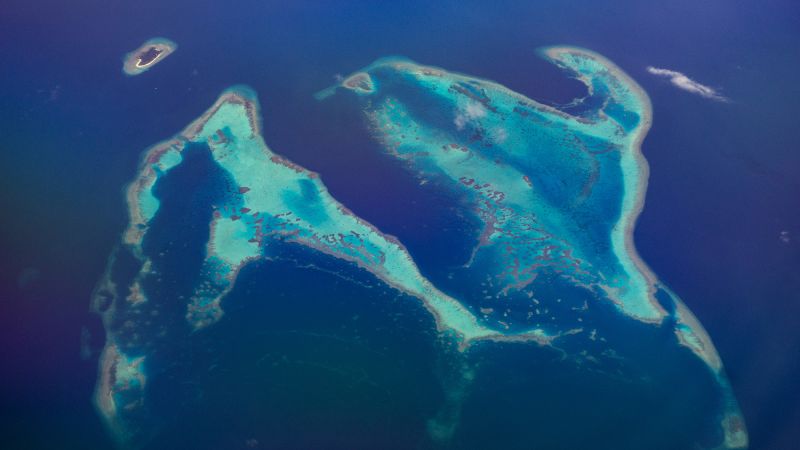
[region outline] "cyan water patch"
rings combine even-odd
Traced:
[[[678,298],[669,292],[674,308],[666,311],[655,295],[661,284],[638,256],[632,238],[635,222],[643,206],[649,168],[639,148],[651,125],[651,101],[638,84],[611,62],[592,51],[570,47],[547,47],[539,54],[585,85],[588,92],[578,114],[539,103],[496,83],[427,66],[401,58],[384,58],[360,70],[345,80],[359,80],[325,89],[318,98],[323,99],[338,92],[351,92],[363,106],[367,125],[387,153],[403,161],[419,177],[434,177],[464,198],[468,212],[480,218],[484,227],[469,261],[449,276],[453,283],[439,283],[464,303],[482,312],[482,323],[509,332],[527,326],[565,331],[564,325],[582,321],[587,306],[602,302],[615,307],[624,317],[658,326],[671,327],[677,343],[691,350],[711,369],[725,400],[720,416],[726,446],[745,447],[747,441],[738,407],[733,399],[718,355],[705,330]],[[576,288],[582,288],[585,309],[578,303],[562,308],[566,296],[551,290],[552,273]],[[458,291],[467,283],[471,292]]]

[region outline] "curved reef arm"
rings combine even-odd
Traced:
[[[186,321],[197,331],[211,325],[223,318],[222,300],[233,287],[240,271],[248,262],[270,255],[270,241],[279,240],[304,246],[356,265],[392,287],[420,300],[435,319],[438,329],[454,337],[463,351],[475,341],[524,341],[547,345],[561,335],[536,328],[513,334],[504,334],[481,324],[475,315],[457,300],[436,288],[422,275],[405,247],[393,237],[384,234],[332,198],[317,175],[273,153],[265,144],[260,134],[259,106],[254,91],[240,85],[225,91],[213,106],[178,135],[146,150],[137,177],[128,185],[127,194],[130,222],[123,236],[123,244],[139,262],[139,270],[128,288],[125,307],[134,312],[147,302],[147,282],[152,263],[143,246],[149,230],[160,209],[160,201],[155,189],[160,179],[184,162],[184,151],[191,145],[206,144],[215,163],[230,176],[232,194],[214,210],[201,275],[187,304]],[[127,356],[115,340],[119,311],[118,296],[111,295],[110,304],[98,309],[103,313],[109,339],[100,361],[100,378],[94,401],[112,430],[123,441],[133,434],[124,417],[144,402],[144,356]],[[119,291],[109,270],[101,281],[98,297]],[[119,405],[125,405],[126,411],[120,411]],[[118,332],[129,332],[124,326]]]
[[[679,298],[670,292],[657,299],[658,290],[667,291],[637,253],[632,239],[636,221],[643,207],[649,169],[640,147],[652,123],[650,98],[635,81],[607,59],[589,50],[573,47],[547,47],[538,53],[586,85],[588,96],[575,104],[582,107],[562,110],[536,102],[496,83],[418,64],[402,58],[385,58],[357,71],[340,84],[320,92],[319,100],[341,91],[353,93],[363,103],[368,125],[389,154],[403,161],[421,177],[439,177],[467,202],[484,229],[464,270],[469,274],[473,265],[492,271],[498,285],[496,297],[524,298],[548,287],[542,277],[555,272],[564,283],[585,289],[587,301],[611,302],[627,318],[673,329],[678,344],[690,350],[710,368],[724,400],[720,418],[725,448],[747,447],[747,434],[719,357],[705,330]]]

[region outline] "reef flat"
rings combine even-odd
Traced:
[[[188,142],[207,143],[216,163],[231,175],[237,195],[214,211],[205,262],[208,278],[197,290],[190,303],[186,318],[198,329],[218,321],[223,314],[220,301],[230,289],[244,264],[269,253],[269,239],[274,238],[296,243],[357,264],[393,287],[421,299],[435,317],[442,330],[452,330],[465,342],[475,339],[504,338],[501,334],[479,325],[475,317],[454,299],[437,290],[421,275],[404,247],[395,238],[383,234],[370,224],[360,219],[330,196],[317,175],[271,152],[260,136],[258,106],[255,94],[247,88],[239,87],[226,91],[211,108],[177,137],[154,146],[147,152],[139,175],[129,187],[127,193],[131,221],[124,235],[124,242],[140,254],[140,244],[150,222],[158,210],[158,201],[152,191],[158,179],[181,162],[181,154]],[[519,335],[546,341],[547,334],[538,329]]]
[[[130,76],[138,75],[148,70],[163,60],[177,49],[177,44],[169,39],[163,38],[153,38],[148,40],[135,50],[126,54],[123,60],[123,72]]]
[[[146,149],[136,175],[124,191],[130,220],[96,290],[93,307],[102,317],[108,338],[99,363],[95,405],[115,437],[124,447],[139,447],[180,419],[193,429],[197,418],[215,423],[216,415],[186,417],[192,409],[209,407],[203,396],[227,391],[213,386],[226,372],[238,377],[256,373],[243,398],[278,390],[309,367],[345,381],[339,386],[373,399],[382,394],[394,405],[399,397],[380,390],[363,368],[378,357],[406,376],[425,372],[424,381],[401,387],[415,391],[425,383],[442,385],[433,403],[412,414],[434,416],[412,433],[437,444],[464,445],[474,429],[490,430],[469,416],[490,407],[500,423],[538,414],[502,407],[512,398],[543,394],[537,381],[541,363],[556,371],[573,366],[595,375],[593,382],[615,379],[640,392],[662,392],[698,410],[681,416],[694,427],[684,441],[698,448],[741,448],[747,445],[746,430],[718,354],[704,328],[678,297],[658,280],[637,254],[631,237],[647,185],[647,165],[640,148],[651,121],[650,100],[641,88],[614,64],[589,50],[552,46],[540,54],[586,85],[588,95],[560,108],[540,104],[498,84],[397,58],[382,59],[316,96],[363,110],[372,145],[385,150],[387,164],[402,163],[412,178],[442,194],[436,204],[458,211],[463,222],[452,229],[465,260],[457,266],[430,264],[429,256],[364,220],[332,196],[319,175],[271,151],[262,136],[259,104],[254,91],[242,85],[226,90],[209,109],[177,135]],[[365,345],[360,336],[339,337],[346,325],[369,315],[363,329],[381,346],[353,363],[355,377],[321,354],[302,361],[294,343],[259,349],[274,338],[287,310],[314,324],[304,331],[288,326],[284,333],[312,340],[315,354],[339,346],[343,358]],[[439,344],[438,355],[415,367],[395,365],[424,347],[423,341]],[[391,333],[416,336],[401,358],[383,347],[404,348]],[[261,382],[261,377],[290,362],[301,369]],[[346,301],[333,308],[333,291],[348,284]],[[393,303],[391,298],[402,299],[402,311],[393,317],[383,316]],[[302,398],[316,382],[298,382]],[[381,302],[381,308],[363,311],[364,301]],[[251,320],[238,301],[259,312]],[[547,364],[543,359],[555,351],[558,364]],[[423,317],[399,320],[418,310]],[[656,395],[649,404],[658,409],[661,400]],[[250,405],[269,410],[273,403]],[[291,301],[306,305],[292,310]]]
[[[531,100],[496,83],[397,58],[385,58],[355,72],[338,85],[320,92],[316,97],[323,100],[338,92],[351,92],[364,110],[367,124],[387,153],[403,162],[419,179],[434,179],[450,188],[483,226],[470,258],[461,269],[447,275],[453,282],[439,287],[455,294],[463,303],[486,312],[483,319],[509,329],[541,325],[541,310],[557,308],[562,299],[554,285],[572,288],[574,305],[563,317],[552,316],[554,322],[584,321],[584,312],[600,302],[612,305],[628,319],[672,330],[676,343],[690,350],[708,366],[722,398],[718,420],[723,448],[746,448],[747,436],[742,417],[713,344],[700,323],[677,296],[660,283],[636,252],[632,236],[637,218],[643,207],[649,169],[640,149],[653,117],[649,98],[637,83],[610,61],[591,51],[573,47],[548,47],[539,54],[587,86],[587,96],[559,109]],[[497,307],[488,307],[488,303],[509,305],[502,321],[492,316]],[[458,285],[483,294],[477,296],[460,289]]]
[[[147,249],[148,234],[161,209],[158,187],[162,179],[184,164],[186,152],[198,146],[206,148],[217,170],[225,176],[225,193],[214,204],[200,273],[185,304],[185,321],[193,330],[202,330],[223,318],[222,301],[234,286],[239,272],[251,261],[272,256],[273,245],[291,243],[319,252],[362,268],[387,285],[421,301],[434,318],[438,330],[453,337],[463,351],[474,341],[529,341],[545,345],[562,335],[577,332],[551,333],[535,327],[518,333],[502,333],[481,324],[472,312],[455,299],[436,288],[421,274],[405,247],[393,237],[382,233],[332,198],[316,173],[307,170],[272,152],[261,137],[258,103],[254,91],[240,86],[225,91],[210,109],[175,137],[155,145],[145,152],[138,174],[128,186],[126,193],[130,220],[122,239],[122,246],[132,257],[138,270],[128,278],[128,286],[117,286],[112,269],[119,264],[113,257],[95,295],[95,309],[103,314],[109,338],[101,359],[99,381],[95,402],[112,429],[123,438],[131,429],[119,420],[121,403],[128,410],[135,410],[143,401],[145,350],[130,339],[126,349],[118,345],[115,330],[124,322],[119,334],[141,332],[152,319],[140,324],[140,315],[160,305],[150,305],[148,284],[156,275],[152,255]],[[132,312],[138,318],[134,321],[122,319]],[[126,357],[128,350],[138,354]]]

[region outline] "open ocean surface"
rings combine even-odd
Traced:
[[[800,129],[796,124],[800,101],[800,5],[793,1],[733,2],[550,1],[490,2],[464,1],[420,2],[115,1],[29,2],[6,0],[0,8],[0,132],[0,401],[0,436],[7,448],[108,448],[112,443],[91,403],[103,333],[99,318],[88,313],[90,295],[127,220],[122,188],[134,176],[141,151],[181,130],[208,108],[226,87],[243,82],[256,90],[261,101],[265,140],[272,150],[321,175],[331,194],[356,213],[404,242],[423,269],[464,259],[439,232],[455,223],[436,202],[398,165],[387,162],[361,125],[361,114],[334,101],[318,102],[312,95],[342,76],[383,56],[394,55],[491,80],[545,103],[562,104],[584,94],[583,86],[534,54],[537,47],[556,44],[586,47],[611,59],[644,87],[654,104],[654,124],[642,147],[651,169],[646,205],[635,234],[638,250],[660,279],[677,292],[700,319],[717,346],[746,419],[753,449],[791,449],[800,439]],[[399,361],[412,368],[434,359],[435,345],[424,336],[400,332],[430,318],[426,312],[367,279],[354,286],[331,277],[320,290],[313,284],[324,276],[263,261],[244,269],[225,314],[195,358],[239,360],[228,349],[249,345],[252,352],[305,355],[330,347],[324,333],[301,341],[321,343],[304,347],[290,336],[305,325],[360,321],[373,325],[350,327],[354,335],[369,329],[385,335],[386,356],[372,356],[369,370],[392,382]],[[288,413],[265,421],[283,432],[304,412],[292,408],[299,395],[339,412],[334,388],[320,380],[319,392],[300,392],[318,380],[305,380],[251,397],[243,387],[259,379],[238,381],[222,376],[202,381],[213,405],[272,402]],[[398,448],[416,445],[409,434],[420,411],[436,413],[435,389],[420,376],[420,391],[401,408],[382,413],[367,399],[351,398],[352,414],[329,426],[348,429],[347,418],[374,418],[368,430],[395,429]],[[142,76],[128,77],[121,72],[122,56],[155,35],[178,42],[178,51]],[[646,65],[675,69],[718,89],[733,101],[726,104],[691,95],[646,72]],[[484,426],[500,426],[518,411],[542,408],[541,414],[560,414],[558,398],[521,398]],[[171,398],[190,398],[192,382],[154,386],[165,408],[176,407]],[[213,437],[214,427],[200,411],[170,426],[187,434],[199,426]],[[358,349],[329,355],[339,369],[359,370]],[[247,299],[267,297],[273,290],[293,291],[296,298],[250,306]],[[535,372],[543,361],[530,360],[531,383],[557,383]],[[249,425],[230,416],[219,437]],[[688,426],[680,411],[663,417],[679,428]],[[581,378],[560,380],[564,392],[573,384],[577,403]],[[575,416],[600,421],[608,411],[583,411]],[[269,279],[246,274],[272,264]],[[359,290],[369,288],[372,300],[354,304]],[[550,430],[554,444],[571,430],[567,423],[562,430]],[[261,332],[274,333],[262,344],[251,338]],[[237,343],[213,339],[237,335],[245,336]],[[373,438],[366,432],[355,445],[369,445]],[[638,400],[599,398],[601,404]],[[667,436],[675,432],[667,421],[662,432]],[[491,397],[490,385],[476,395]]]

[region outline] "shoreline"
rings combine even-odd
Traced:
[[[708,366],[720,387],[723,397],[722,413],[720,420],[724,448],[745,448],[749,445],[745,423],[724,371],[724,365],[708,333],[697,318],[680,298],[660,283],[654,272],[641,257],[635,245],[634,234],[638,220],[644,208],[650,172],[649,164],[642,151],[642,145],[652,125],[653,115],[651,100],[642,87],[617,65],[601,55],[586,49],[561,46],[542,49],[549,57],[564,52],[576,54],[596,60],[627,85],[642,105],[642,114],[629,148],[637,168],[636,190],[629,210],[619,219],[618,224],[623,223],[624,243],[626,254],[648,283],[648,299],[667,317],[672,316],[675,320],[674,332],[679,344],[693,353]],[[671,298],[676,311],[672,314],[667,313],[654,296],[657,288],[664,289]],[[679,326],[684,326],[690,330],[688,337]],[[700,347],[690,341],[695,338],[699,343]]]
[[[149,39],[134,50],[126,54],[123,58],[123,73],[129,76],[134,76],[139,75],[147,71],[178,49],[177,44],[169,39],[157,37]],[[140,63],[143,55],[151,50],[155,50],[159,52],[152,60],[142,65]]]
[[[632,157],[637,169],[635,184],[635,191],[631,200],[624,199],[629,195],[627,188],[623,200],[623,209],[620,218],[617,222],[617,226],[622,225],[623,241],[626,254],[647,282],[648,301],[661,313],[661,317],[656,320],[637,319],[645,322],[660,323],[668,314],[654,296],[658,280],[653,271],[641,257],[635,245],[634,238],[635,229],[639,218],[644,208],[650,172],[648,163],[642,152],[642,145],[652,125],[653,116],[651,100],[642,87],[622,69],[607,58],[590,50],[578,47],[562,46],[552,46],[541,49],[541,53],[547,58],[554,61],[558,61],[558,56],[562,53],[575,54],[592,59],[608,69],[611,74],[622,81],[641,103],[642,107],[640,118],[640,122],[632,133],[632,140],[628,146],[628,153]],[[630,202],[628,210],[624,208],[626,202]],[[591,94],[591,85],[584,82],[588,87]]]
[[[128,223],[123,234],[123,243],[132,247],[139,256],[141,242],[152,217],[147,217],[140,199],[142,193],[153,188],[160,175],[152,167],[160,164],[165,155],[173,151],[179,158],[187,142],[196,138],[210,118],[215,114],[222,105],[229,102],[243,105],[247,111],[251,127],[255,134],[260,135],[260,109],[254,91],[247,86],[237,85],[224,90],[211,107],[178,133],[145,149],[141,156],[136,175],[123,189],[128,209]],[[165,172],[169,170],[171,166],[161,170]]]
[[[662,286],[654,272],[641,257],[635,245],[634,234],[638,220],[644,209],[649,178],[649,165],[642,151],[642,145],[652,125],[653,117],[651,101],[644,89],[624,71],[606,58],[589,50],[576,47],[560,47],[548,47],[542,50],[548,57],[552,58],[561,53],[571,53],[594,59],[607,68],[616,77],[624,83],[642,104],[640,123],[633,133],[629,151],[638,170],[636,180],[636,190],[627,213],[623,214],[617,224],[623,224],[625,253],[648,284],[648,300],[664,313],[661,321],[670,315],[654,296],[658,287],[666,290],[675,304],[676,311],[674,315],[678,324],[683,324],[691,330],[693,336],[700,342],[702,349],[692,345],[677,327],[675,333],[680,343],[695,353],[717,373],[722,371],[723,366],[709,335],[700,322],[678,296]]]

